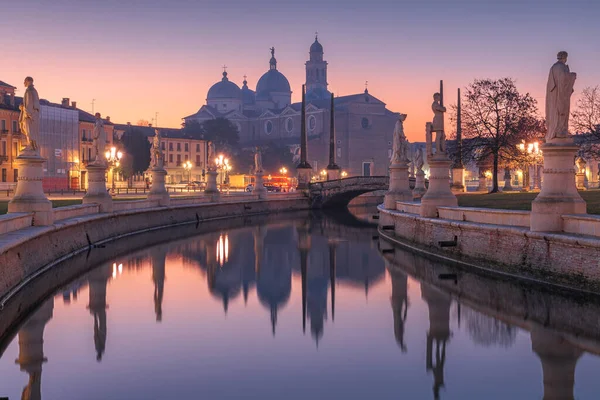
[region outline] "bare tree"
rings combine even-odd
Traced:
[[[543,124],[537,114],[537,101],[528,94],[520,94],[512,78],[502,78],[497,80],[485,79],[473,81],[466,89],[462,107],[462,134],[464,139],[462,148],[465,159],[477,161],[491,158],[493,167],[493,186],[491,192],[498,192],[498,169],[512,164],[524,156],[518,150],[519,143],[543,136],[544,129]]]
[[[600,85],[593,87],[587,87],[583,90],[579,99],[577,102],[575,111],[571,113],[571,128],[577,135],[577,141],[581,146],[579,155],[585,157],[593,157],[597,158],[600,154]]]

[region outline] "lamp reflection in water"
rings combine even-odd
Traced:
[[[117,275],[123,274],[122,273],[123,269],[123,265],[122,263],[116,264],[118,263],[113,263],[112,276],[113,279],[117,277]]]
[[[226,233],[225,235],[221,234],[217,243],[216,248],[216,257],[217,261],[221,267],[228,261],[229,245],[228,235]]]

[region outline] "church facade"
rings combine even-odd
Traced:
[[[235,124],[239,131],[241,144],[246,147],[264,145],[270,142],[287,146],[299,158],[301,119],[301,103],[291,103],[291,87],[285,75],[278,70],[275,49],[272,47],[269,68],[258,81],[255,90],[250,89],[246,77],[241,88],[229,79],[225,70],[220,82],[215,83],[208,91],[206,102],[196,113],[183,118],[185,122],[194,121],[203,122],[210,119],[227,118]],[[366,89],[361,93],[335,97],[336,163],[351,176],[365,176],[386,175],[392,150],[392,133],[399,114],[388,110],[385,103],[374,96]],[[306,127],[308,138],[308,160],[316,177],[328,165],[331,97],[328,87],[327,63],[324,58],[323,47],[316,37],[309,50],[309,60],[305,63],[306,77]]]

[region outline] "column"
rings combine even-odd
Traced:
[[[312,169],[311,165],[307,162],[307,141],[306,124],[305,85],[302,85],[302,95],[301,118],[301,161],[297,167],[298,179],[298,190],[307,190],[309,186],[312,174]]]
[[[97,160],[87,165],[88,187],[87,191],[83,199],[83,204],[98,204],[100,207],[100,212],[107,213],[113,211],[113,202],[112,198],[108,192],[106,185],[106,175],[107,165],[104,160]]]

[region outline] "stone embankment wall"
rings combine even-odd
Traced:
[[[96,245],[133,234],[191,222],[201,224],[205,221],[220,218],[239,217],[296,210],[304,210],[309,208],[309,199],[301,194],[274,196],[266,200],[257,200],[255,195],[223,197],[220,201],[209,203],[201,197],[191,198],[172,198],[170,207],[158,207],[151,201],[124,201],[114,202],[114,213],[98,213],[98,205],[82,205],[54,209],[55,223],[49,226],[31,226],[32,215],[27,213],[11,214],[0,217],[0,301],[18,290],[41,272],[43,267],[59,259],[90,248],[90,243]]]
[[[436,256],[465,261],[480,265],[492,272],[508,273],[580,289],[600,292],[600,218],[588,215],[563,215],[567,232],[557,233],[531,232],[529,228],[529,211],[517,211],[480,209],[457,207],[438,207],[439,218],[424,218],[419,216],[419,204],[398,202],[395,210],[385,210],[380,206],[380,227],[393,228],[384,230],[395,237],[412,243],[417,247]],[[439,242],[446,242],[444,247]]]

